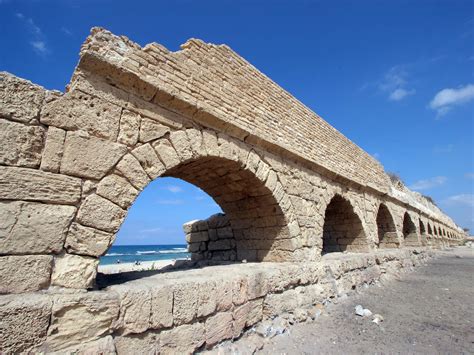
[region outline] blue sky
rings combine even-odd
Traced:
[[[123,34],[142,45],[156,41],[175,51],[191,36],[209,42],[227,44],[361,147],[381,161],[387,170],[398,173],[408,186],[433,197],[441,208],[460,225],[474,230],[474,151],[473,147],[474,117],[474,1],[287,1],[169,1],[65,0],[61,1],[33,0],[0,0],[0,68],[52,89],[64,90],[78,59],[79,48],[93,26],[102,26],[117,34]],[[210,199],[195,199],[200,192],[182,181],[157,180],[142,193],[132,210],[118,237],[118,243],[178,242],[183,240],[181,224],[188,219],[202,218],[219,210]],[[178,186],[182,191],[171,191],[168,186]],[[149,231],[137,238],[141,230]]]

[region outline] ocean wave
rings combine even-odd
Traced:
[[[142,255],[153,254],[158,254],[161,252],[157,251],[137,251],[136,254],[140,255],[144,254]]]
[[[107,253],[109,254],[105,254],[105,256],[126,256],[133,255],[135,254],[131,254],[117,253]]]
[[[187,253],[187,248],[176,248],[172,250],[164,250],[159,252],[159,253],[164,254],[174,254]]]

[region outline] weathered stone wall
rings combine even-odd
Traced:
[[[183,225],[183,229],[185,233],[188,246],[188,250],[191,254],[191,260],[196,261],[206,260],[221,261],[237,261],[237,255],[236,242],[230,219],[224,214],[216,214],[205,220],[197,220],[188,222]]]
[[[15,316],[26,308],[38,327],[32,338],[21,334],[9,334],[8,347],[2,337],[2,349],[27,349],[47,341],[49,349],[57,349],[125,330],[115,323],[135,315],[123,310],[130,306],[139,311],[148,304],[127,296],[132,293],[147,294],[147,285],[131,290],[119,288],[114,293],[97,291],[95,282],[99,257],[106,253],[136,197],[150,181],[163,176],[177,177],[196,185],[212,196],[225,213],[228,224],[222,227],[214,220],[206,220],[207,230],[187,230],[190,248],[198,249],[203,260],[292,262],[317,263],[328,241],[331,250],[376,252],[384,247],[442,247],[458,243],[463,239],[462,231],[436,207],[405,188],[392,186],[380,165],[334,129],[225,46],[213,46],[191,39],[180,52],[172,53],[154,43],[142,49],[125,38],[115,36],[104,30],[94,29],[81,51],[81,58],[66,93],[52,92],[6,73],[0,73],[0,307],[9,330],[22,320]],[[93,314],[105,314],[97,323],[82,326],[80,334],[69,334],[63,324],[73,324]],[[394,222],[389,228],[381,227],[377,217],[382,203],[386,207],[385,218]],[[170,336],[159,341],[172,344],[174,329],[185,322],[168,322],[165,326]],[[185,326],[189,334],[202,334],[202,325]],[[144,333],[149,325],[166,321],[150,320],[135,333]],[[226,325],[231,315],[225,314],[214,321]],[[152,314],[166,313],[167,306],[159,304]],[[8,295],[20,293],[26,303]],[[426,226],[426,236],[421,233],[421,222]],[[145,338],[158,336],[151,331]]]

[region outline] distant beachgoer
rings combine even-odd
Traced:
[[[116,262],[118,264],[120,264],[121,262],[118,258]]]

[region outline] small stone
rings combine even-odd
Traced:
[[[383,315],[382,317],[380,314],[375,314],[372,321],[373,322],[377,324],[378,324],[384,321]]]
[[[356,315],[363,317],[369,317],[373,314],[372,313],[369,309],[364,309],[361,305],[357,305],[355,308],[355,311]]]

